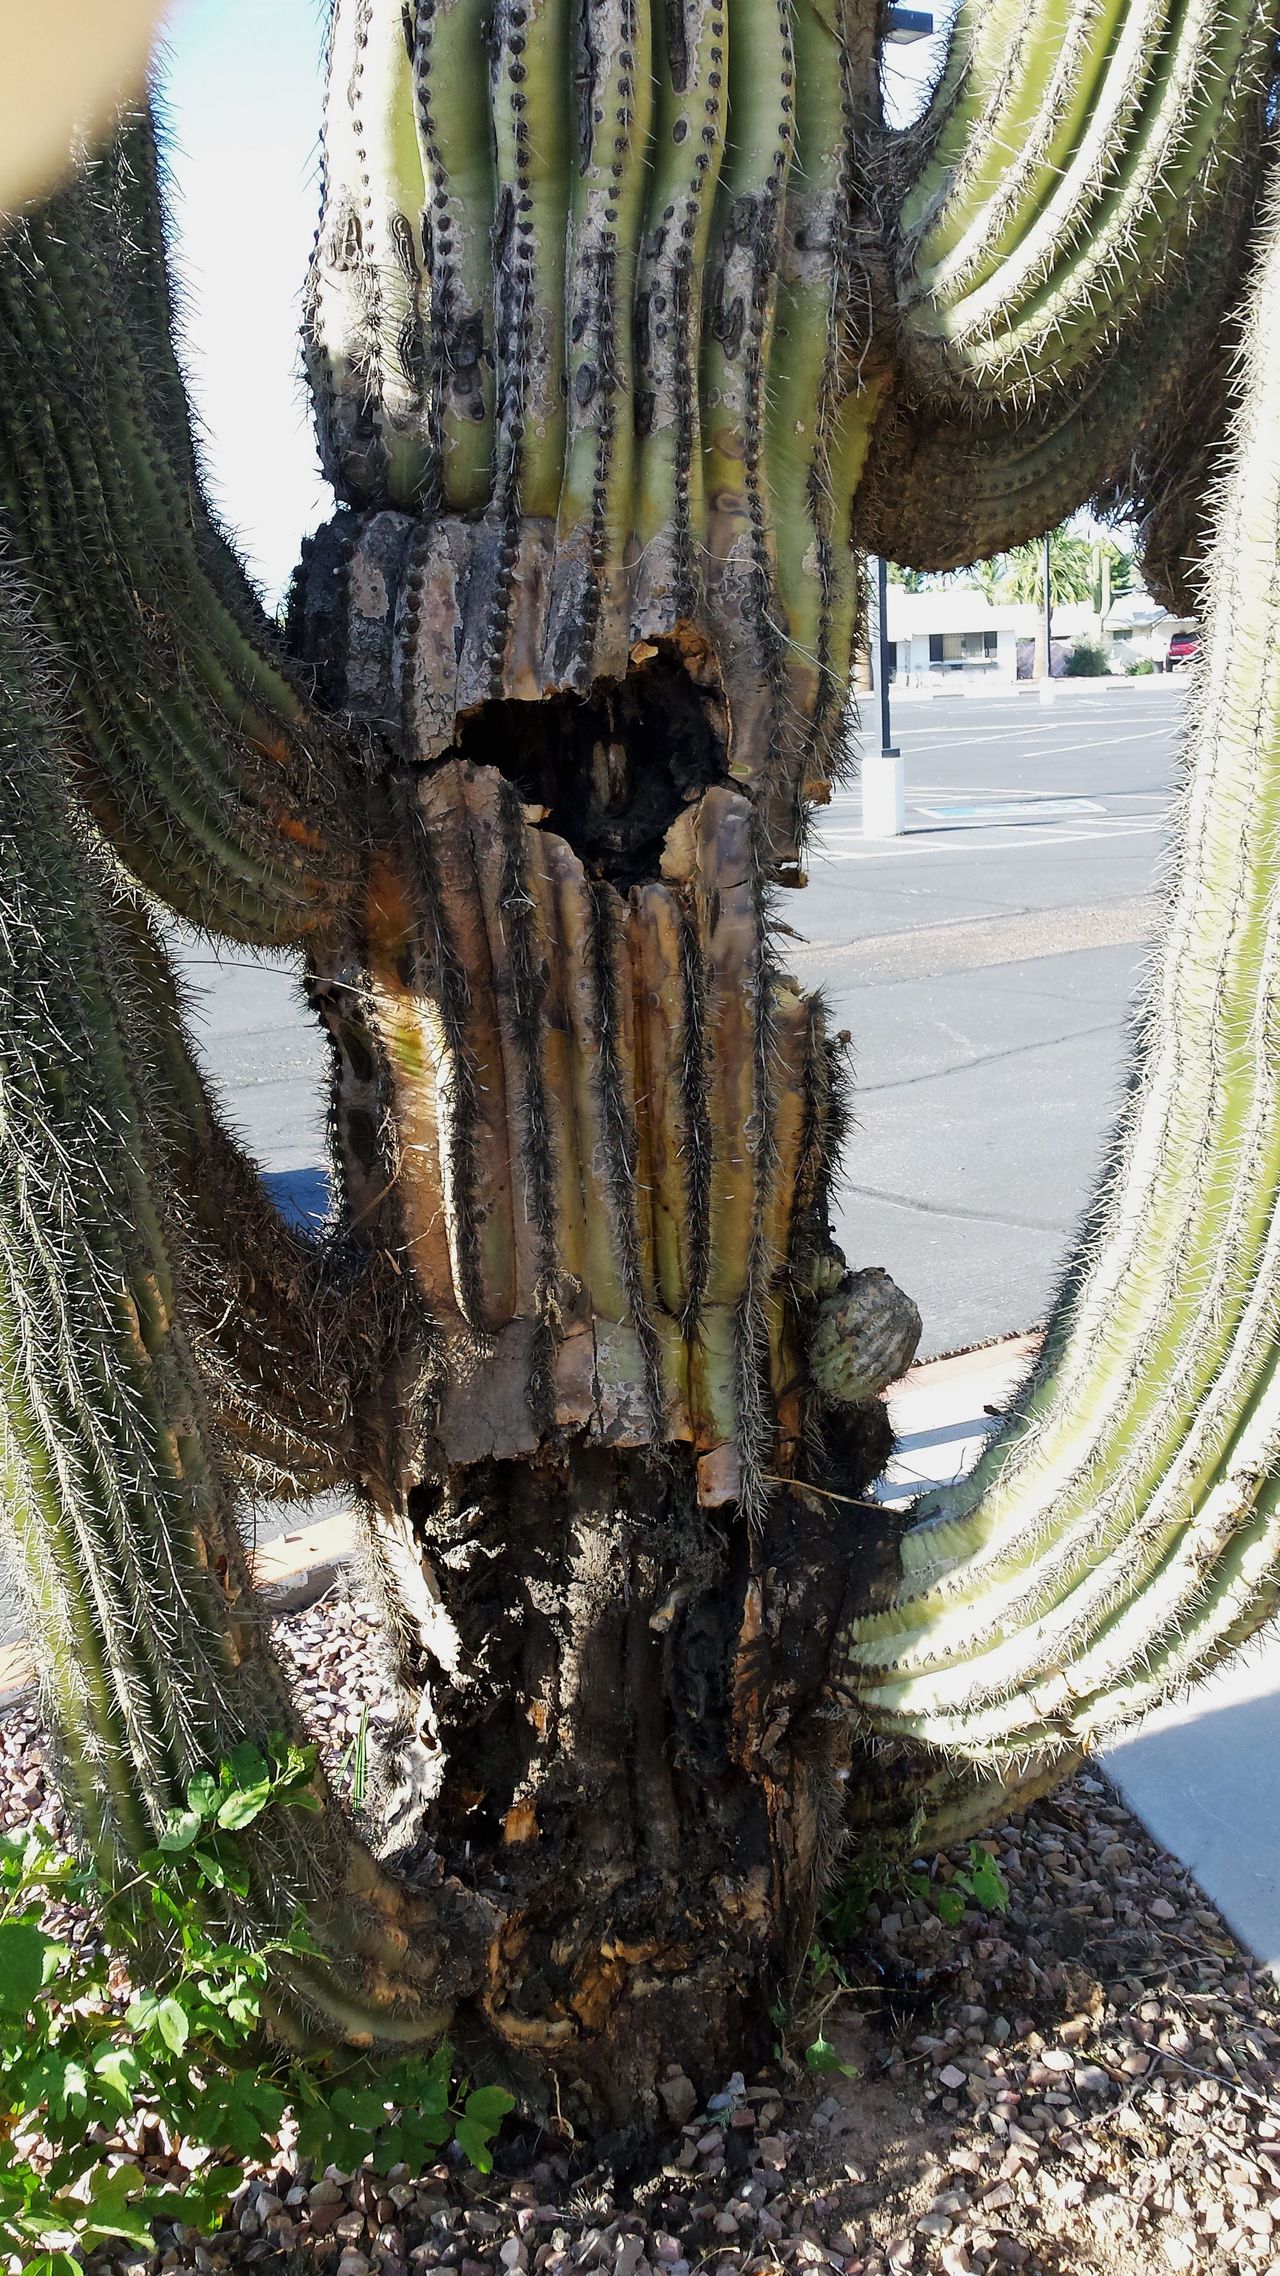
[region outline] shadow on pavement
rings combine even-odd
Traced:
[[[315,1229],[327,1220],[330,1207],[329,1173],[319,1165],[292,1170],[261,1173],[263,1184],[276,1207],[289,1222],[308,1230]]]

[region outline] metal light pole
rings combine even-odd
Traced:
[[[895,758],[901,754],[891,741],[887,616],[888,594],[887,563],[883,557],[877,557],[877,682],[879,697],[882,757]]]
[[[1054,699],[1052,672],[1052,610],[1050,533],[1046,531],[1043,541],[1043,619],[1045,667],[1040,692],[1040,701],[1051,703]]]
[[[899,749],[891,743],[887,617],[887,563],[877,556],[876,567],[877,612],[876,677],[880,714],[881,742],[879,754],[869,753],[862,766],[862,834],[873,839],[901,835],[905,828],[905,768]]]

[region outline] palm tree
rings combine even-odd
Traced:
[[[1264,139],[1280,0],[1161,10],[998,0],[962,7],[928,115],[902,135],[880,122],[875,14],[855,0],[590,0],[337,0],[331,27],[323,208],[306,305],[306,354],[336,514],[304,551],[281,644],[205,505],[173,349],[159,165],[145,115],[6,235],[0,269],[1,650],[7,762],[0,775],[0,1267],[6,1517],[73,1805],[97,1850],[136,1854],[194,1766],[290,1716],[238,1544],[237,1495],[347,1489],[358,1497],[399,1712],[361,1831],[329,1794],[297,1850],[256,1849],[251,1910],[309,1905],[317,1952],[276,1987],[280,2029],[393,2040],[451,2031],[469,2055],[586,2124],[647,2114],[667,2064],[714,2078],[765,2038],[769,2000],[806,1948],[820,1881],[850,1829],[940,1839],[1052,1780],[1101,1730],[1228,1649],[1274,1602],[1276,1092],[1269,1057],[1272,929],[1280,235]],[[828,1231],[846,1075],[823,1011],[782,970],[769,922],[774,888],[801,882],[805,819],[839,769],[862,548],[928,573],[1014,549],[1117,483],[1151,495],[1203,438],[1177,418],[1237,332],[1247,341],[1182,876],[1126,1132],[1020,1418],[968,1488],[905,1530],[859,1498],[886,1452],[878,1389],[910,1356],[919,1317],[881,1273],[848,1270]],[[339,1215],[314,1242],[281,1224],[202,1086],[154,904],[221,935],[292,951],[332,1045]]]
[[[1061,527],[1048,535],[1049,574],[1052,598],[1065,602],[1087,602],[1094,592],[1097,549],[1090,540]],[[1001,588],[1009,601],[1043,603],[1046,547],[1044,541],[1032,541],[1005,554]]]

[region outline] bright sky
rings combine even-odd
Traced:
[[[319,472],[298,356],[300,297],[318,209],[317,147],[320,116],[323,13],[317,0],[176,0],[168,21],[168,52],[164,75],[181,273],[187,289],[184,354],[195,407],[207,434],[206,460],[215,498],[263,588],[274,601],[297,560],[300,538],[333,509]]]
[[[206,462],[215,498],[269,600],[279,597],[297,560],[300,538],[331,511],[331,498],[320,477],[297,355],[300,297],[316,219],[324,0],[173,0],[164,77],[170,125],[170,164],[178,194],[179,268],[187,288],[184,355],[196,411],[206,430]],[[936,41],[888,49],[885,86],[891,109],[915,107],[922,79],[932,70]]]

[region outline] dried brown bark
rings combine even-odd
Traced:
[[[852,1557],[881,1522],[856,1499],[888,1453],[886,1412],[873,1397],[820,1396],[805,1354],[841,1272],[828,1232],[828,1180],[840,1133],[838,1046],[773,954],[752,763],[706,642],[688,625],[634,647],[621,673],[568,696],[525,677],[542,590],[516,587],[502,694],[463,702],[469,594],[490,572],[436,529],[410,548],[388,515],[317,545],[294,619],[336,702],[376,718],[389,684],[407,695],[371,803],[375,841],[360,919],[318,962],[312,991],[336,1043],[335,1113],[351,1223],[407,1291],[393,1356],[365,1406],[369,1539],[396,1640],[404,1725],[380,1772],[388,1858],[407,1878],[443,1876],[483,1902],[495,1924],[479,1983],[450,2024],[466,2057],[582,2127],[657,2122],[656,2085],[673,2062],[708,2086],[772,2044],[771,2006],[801,1964],[840,1821],[842,1726],[819,1711]],[[911,1309],[875,1353],[893,1373],[920,1326]],[[411,553],[431,563],[408,621]],[[876,1276],[858,1300],[882,1324]]]

